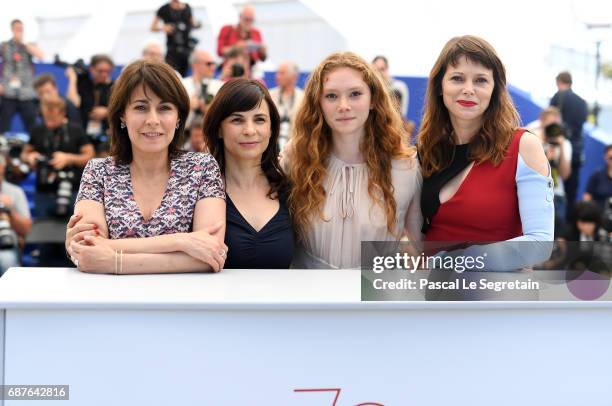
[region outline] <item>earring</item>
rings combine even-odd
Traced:
[[[126,126],[125,122],[121,122],[120,124],[120,128],[123,129],[127,128],[126,127]]]
[[[177,121],[176,128],[178,130],[180,126],[180,121]]]

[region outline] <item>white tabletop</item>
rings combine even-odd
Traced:
[[[11,268],[0,280],[0,308],[7,309],[105,309],[114,308],[137,309],[185,309],[218,308],[237,309],[283,308],[392,309],[418,308],[449,309],[482,308],[509,308],[612,307],[612,302],[361,302],[360,270],[225,270],[219,273],[143,275],[114,275],[82,273],[73,268]]]

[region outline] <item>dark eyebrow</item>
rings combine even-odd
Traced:
[[[347,91],[362,90],[367,86],[359,85],[359,86],[355,86],[348,89],[347,90]],[[323,91],[326,92],[339,92],[339,90],[332,88],[325,89],[324,87]]]
[[[151,102],[147,99],[137,99],[139,100],[135,100],[130,103],[132,104],[141,102],[139,103],[147,103]]]

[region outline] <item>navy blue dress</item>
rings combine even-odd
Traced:
[[[289,269],[293,256],[295,243],[293,229],[285,198],[279,198],[279,208],[277,212],[262,229],[258,232],[247,222],[237,209],[228,194],[226,200],[226,223],[225,243],[229,249],[224,269]]]

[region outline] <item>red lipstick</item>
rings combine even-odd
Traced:
[[[477,103],[470,101],[462,100],[458,100],[458,103],[463,106],[466,107],[472,107],[476,105]]]

